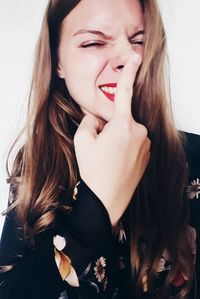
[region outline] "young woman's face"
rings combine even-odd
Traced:
[[[124,65],[130,56],[134,51],[143,55],[144,22],[142,9],[139,0],[82,0],[70,13],[64,20],[60,37],[58,73],[59,77],[64,78],[71,97],[79,104],[84,114],[90,113],[106,121],[111,120],[113,109],[114,93]]]

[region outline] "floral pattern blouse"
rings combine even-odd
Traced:
[[[73,209],[66,215],[58,213],[55,223],[47,230],[39,236],[34,247],[28,246],[23,238],[21,229],[17,223],[14,210],[7,215],[2,233],[0,247],[0,266],[14,265],[9,271],[0,271],[0,299],[7,299],[126,299],[133,298],[131,294],[131,277],[129,243],[129,236],[125,216],[121,219],[116,227],[112,227],[106,210],[102,203],[85,183],[80,178],[74,189],[73,198],[69,201]],[[200,136],[193,134],[186,133],[187,141],[186,153],[188,158],[190,173],[187,194],[191,213],[191,217],[187,230],[196,269],[196,273],[190,299],[200,299],[200,293],[200,168]],[[158,289],[162,286],[164,280],[171,268],[168,253],[164,251],[159,263],[155,280],[155,284]],[[179,272],[172,283],[172,289],[171,298],[177,294],[188,278],[186,274]]]

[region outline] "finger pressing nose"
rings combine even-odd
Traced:
[[[142,57],[138,54],[132,54],[129,58],[129,59],[124,68],[121,74],[119,79],[115,96],[114,109],[114,114],[118,113],[126,115],[131,115],[132,98],[133,92],[133,87],[137,71],[141,63]]]
[[[124,45],[114,51],[114,53],[112,53],[112,57],[110,61],[111,67],[114,71],[118,71],[117,72],[122,70],[130,57],[132,55],[133,51],[132,47],[128,42],[128,44],[124,46]]]

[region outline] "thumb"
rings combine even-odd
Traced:
[[[83,147],[84,143],[86,145],[89,143],[87,142],[92,142],[98,135],[99,131],[103,130],[102,129],[102,124],[100,120],[98,118],[91,114],[86,114],[88,115],[84,116],[80,124],[79,125],[77,130],[74,136],[74,140],[75,146],[80,144],[80,142]]]

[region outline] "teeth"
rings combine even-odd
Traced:
[[[99,88],[101,89],[101,90],[111,94],[115,94],[116,92],[116,87],[108,87],[104,86]]]

